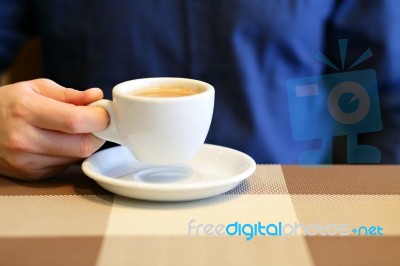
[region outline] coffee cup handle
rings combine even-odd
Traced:
[[[109,123],[106,129],[102,131],[94,132],[92,132],[92,134],[101,139],[113,142],[118,144],[123,145],[121,138],[116,125],[116,120],[114,114],[113,106],[113,102],[109,100],[102,99],[89,104],[88,106],[96,107],[100,107],[104,108],[107,112],[109,116]]]

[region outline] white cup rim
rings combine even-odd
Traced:
[[[112,94],[114,98],[123,98],[129,100],[157,102],[185,101],[192,99],[194,100],[200,98],[209,96],[209,94],[214,94],[214,89],[212,85],[203,81],[193,79],[176,77],[152,77],[150,78],[143,78],[125,81],[114,86]],[[164,85],[168,83],[172,84],[175,83],[196,85],[202,88],[204,90],[195,94],[182,97],[151,97],[135,96],[126,92],[130,92],[147,87],[155,86],[160,85]]]

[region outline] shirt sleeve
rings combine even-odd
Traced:
[[[399,14],[400,8],[400,1],[393,0],[371,1],[360,1],[338,1],[336,8],[328,24],[326,34],[326,56],[336,63],[339,71],[360,71],[370,69],[376,72],[377,89],[379,99],[369,99],[373,101],[378,101],[378,106],[382,123],[382,130],[373,130],[373,124],[378,122],[376,117],[370,121],[371,131],[368,130],[368,125],[358,132],[351,132],[358,134],[358,144],[372,145],[379,149],[382,155],[381,163],[400,163],[400,63],[400,50],[399,46],[400,40],[400,18]],[[338,39],[348,40],[345,58],[340,52]],[[327,67],[327,73],[337,73],[337,70]],[[358,82],[364,87],[363,79],[353,81]],[[368,48],[372,53],[367,52]]]
[[[34,19],[34,10],[29,1],[25,0],[0,0],[0,68],[0,72],[5,70],[11,63],[20,49],[23,42],[27,37],[33,35],[35,26]]]

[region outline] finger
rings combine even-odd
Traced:
[[[91,134],[71,134],[55,131],[46,130],[40,129],[36,129],[36,132],[33,133],[31,139],[36,140],[31,145],[29,152],[44,155],[59,156],[63,157],[80,158],[85,158],[91,155],[101,147],[105,142],[105,141],[98,138]]]
[[[78,91],[73,89],[67,88],[64,89],[65,98],[60,101],[62,102],[69,103],[74,105],[83,106],[87,105],[93,102],[101,99],[104,97],[103,92],[101,89],[97,88],[91,88],[84,91]]]
[[[103,91],[99,88],[92,88],[82,91],[82,92],[79,99],[75,99],[77,100],[72,104],[79,105],[87,105],[93,102],[104,98],[104,96]]]
[[[103,98],[104,96],[102,91],[98,88],[92,88],[84,91],[80,91],[69,88],[66,88],[49,79],[37,79],[25,83],[29,86],[37,93],[43,96],[48,97],[61,102],[68,103],[76,105],[86,105],[90,103]]]
[[[109,120],[108,114],[103,108],[87,106],[77,106],[70,104],[60,102],[50,98],[42,97],[38,97],[35,108],[32,108],[31,112],[27,114],[27,120],[30,124],[43,129],[54,130],[69,133],[89,133],[103,130],[107,127]]]
[[[6,166],[4,166],[5,162],[2,162],[3,167],[0,168],[0,175],[3,175],[20,179],[25,180],[40,180],[54,175],[60,172],[66,168],[73,163],[77,161],[77,158],[58,157],[41,155],[31,154],[14,154],[15,158],[9,161]]]

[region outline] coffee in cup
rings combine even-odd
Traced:
[[[212,117],[214,102],[214,89],[210,84],[196,80],[181,78],[147,78],[123,82],[113,87],[113,101],[101,100],[89,105],[102,107],[108,112],[110,119],[108,127],[104,131],[92,133],[97,137],[126,146],[137,160],[150,164],[173,164],[186,162],[193,158],[203,144],[209,129]]]
[[[203,91],[202,89],[196,88],[183,87],[171,86],[159,86],[161,87],[157,87],[141,89],[137,90],[132,93],[133,96],[150,97],[182,97],[197,94]]]

